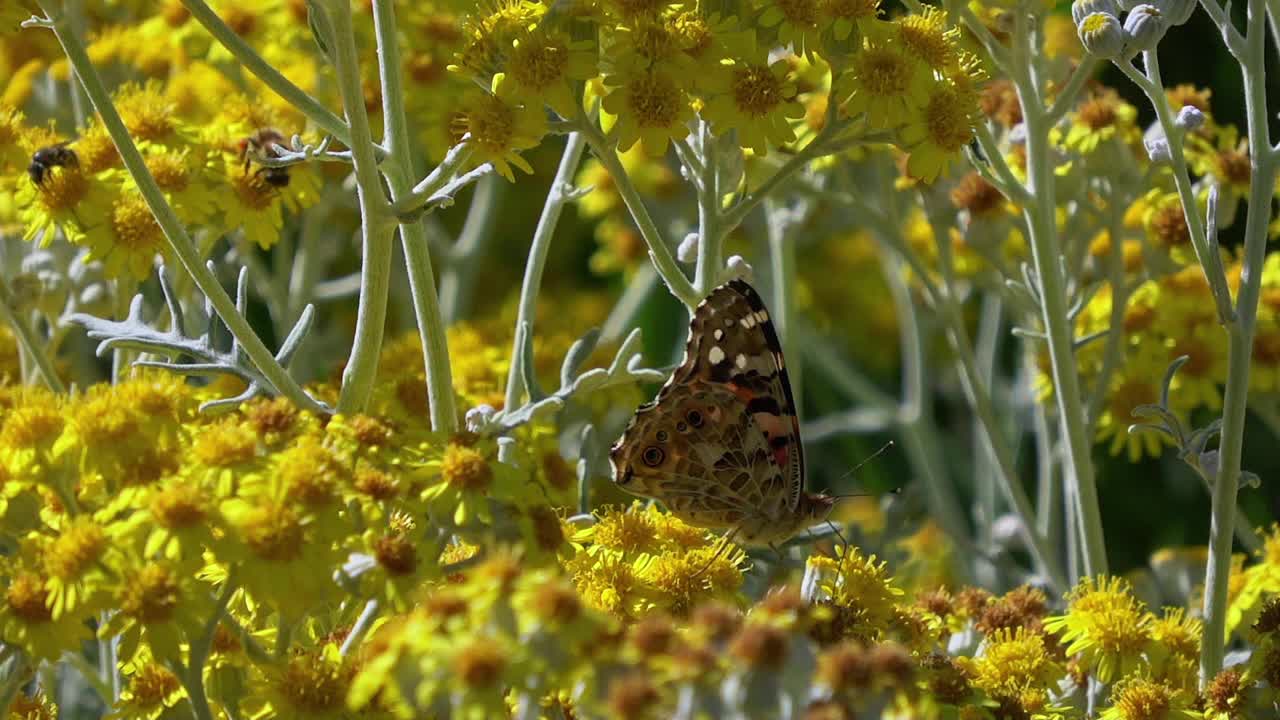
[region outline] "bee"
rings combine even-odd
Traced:
[[[79,167],[78,155],[68,146],[68,142],[62,142],[57,144],[38,149],[32,156],[31,162],[27,169],[28,174],[34,184],[38,186],[42,185],[51,168],[57,166],[71,168]]]
[[[274,146],[287,144],[284,136],[275,128],[260,128],[250,135],[240,140],[238,144],[240,157],[243,161],[244,173],[248,173],[250,165],[253,160],[281,158],[281,152]],[[255,172],[255,176],[261,176],[266,183],[272,187],[279,189],[289,186],[290,181],[288,167],[274,167],[262,166]]]

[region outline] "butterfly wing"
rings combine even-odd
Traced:
[[[615,482],[628,492],[662,501],[674,515],[698,526],[724,528],[740,526],[745,519],[758,517],[777,518],[787,513],[786,482],[764,433],[755,426],[743,400],[724,386],[697,381],[677,387],[654,404],[640,409],[610,456],[615,466]]]
[[[617,484],[630,492],[660,500],[682,519],[707,527],[738,527],[745,518],[779,518],[795,511],[804,487],[803,453],[795,407],[777,334],[760,296],[745,282],[733,281],[716,289],[694,312],[684,360],[651,403],[641,406],[611,454]]]
[[[798,418],[780,341],[770,315],[758,293],[743,280],[733,280],[718,288],[694,311],[684,361],[663,389],[699,380],[723,386],[743,400],[746,412],[763,434],[784,477],[788,510],[796,509],[804,487],[804,457]]]

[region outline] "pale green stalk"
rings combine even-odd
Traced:
[[[89,58],[82,41],[70,28],[53,0],[42,0],[41,7],[49,18],[39,23],[53,30],[113,141],[125,165],[161,229],[172,251],[206,297],[248,357],[277,392],[288,398],[300,407],[316,412],[328,412],[326,408],[308,395],[280,364],[236,308],[234,303],[199,257],[189,236],[151,174],[112,102],[110,95]]]
[[[1245,96],[1248,140],[1253,169],[1244,239],[1241,277],[1233,321],[1229,324],[1228,366],[1223,408],[1223,423],[1219,446],[1219,469],[1212,493],[1211,518],[1204,612],[1205,621],[1200,660],[1200,683],[1203,688],[1222,668],[1225,646],[1225,633],[1233,531],[1241,465],[1252,351],[1268,235],[1272,195],[1277,173],[1277,152],[1270,142],[1266,96],[1265,57],[1265,14],[1263,0],[1249,0],[1244,47],[1239,57]]]
[[[362,229],[361,286],[354,339],[344,372],[337,408],[338,413],[362,412],[367,405],[376,379],[378,361],[385,331],[390,282],[395,222],[379,176],[367,111],[365,106],[350,4],[345,0],[316,0],[312,5],[314,21],[327,36],[336,77],[351,133],[351,151],[355,174]]]
[[[200,24],[231,53],[250,72],[324,131],[350,148],[352,143],[352,132],[344,121],[309,94],[290,81],[270,64],[219,18],[217,14],[202,0],[181,0],[184,6]]]
[[[698,246],[694,285],[700,295],[706,297],[716,286],[723,267],[721,217],[720,204],[718,143],[707,122],[701,120],[698,125],[701,172],[696,184],[698,204]]]
[[[690,309],[694,308],[704,297],[688,279],[650,215],[641,197],[618,158],[613,146],[598,129],[582,116],[575,125],[601,164],[609,174],[649,249],[650,258],[663,281],[671,292]]]
[[[1158,121],[1166,137],[1171,159],[1170,165],[1194,251],[1210,286],[1220,322],[1227,322],[1231,317],[1231,298],[1225,275],[1216,269],[1220,267],[1216,252],[1206,235],[1206,228],[1199,211],[1199,205],[1184,155],[1183,142],[1185,131],[1175,125],[1173,113],[1165,96],[1156,51],[1149,51],[1144,54],[1147,75],[1138,72],[1130,62],[1117,62],[1117,66],[1146,94],[1156,113]]]
[[[433,430],[450,433],[457,431],[458,422],[445,327],[435,283],[425,225],[419,221],[399,224],[399,233],[406,263],[420,339],[423,349],[429,409]],[[400,72],[400,59],[393,3],[388,0],[377,0],[374,5],[384,109],[384,140],[389,146],[390,159],[384,169],[393,202],[413,192],[410,163],[411,153]],[[451,173],[441,170],[439,182],[443,184]]]
[[[803,149],[793,155],[757,187],[724,212],[720,222],[720,232],[726,235],[743,222],[748,214],[785,181],[812,161],[829,154],[832,150],[828,142],[849,126],[848,121],[838,119],[834,114],[839,105],[832,102],[826,125]]]
[[[1108,567],[1091,452],[1092,444],[1084,414],[1074,353],[1074,329],[1069,315],[1061,248],[1057,234],[1053,156],[1049,138],[1052,121],[1030,67],[1032,35],[1025,14],[1015,14],[1014,57],[1009,69],[1018,94],[1024,117],[1030,201],[1024,208],[1034,266],[1039,283],[1042,317],[1048,348],[1064,452],[1065,477],[1072,482],[1086,574],[1093,576],[1105,574]]]
[[[56,373],[53,363],[33,328],[29,325],[24,317],[10,305],[12,298],[2,274],[0,276],[0,320],[7,322],[12,329],[25,356],[34,362],[46,385],[56,393],[66,393],[66,388]]]
[[[522,373],[523,353],[519,340],[526,339],[525,333],[532,333],[536,312],[536,305],[551,241],[564,207],[572,198],[572,182],[586,146],[584,134],[575,132],[568,135],[558,169],[549,189],[531,243],[520,293],[509,374],[506,387],[505,408],[511,410],[518,408],[526,389]]]

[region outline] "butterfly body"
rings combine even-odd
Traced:
[[[829,496],[804,492],[804,459],[795,407],[778,336],[761,298],[747,283],[736,279],[714,290],[694,312],[684,360],[651,403],[642,405],[610,454],[616,484],[628,492],[660,501],[677,517],[696,526],[729,531],[738,542],[750,545],[769,545],[786,540],[802,530],[827,518],[836,500]]]

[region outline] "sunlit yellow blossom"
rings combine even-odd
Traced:
[[[547,129],[545,112],[540,105],[518,102],[504,89],[508,86],[503,81],[503,74],[494,78],[492,92],[472,90],[460,104],[460,110],[453,123],[453,131],[458,138],[468,134],[473,151],[472,165],[490,162],[498,172],[509,181],[514,182],[513,165],[527,173],[532,173],[532,168],[518,153],[538,145]]]
[[[913,109],[924,108],[928,99],[932,75],[929,67],[906,47],[889,34],[890,23],[881,23],[875,32],[864,35],[862,49],[851,59],[849,69],[838,78],[833,93],[844,102],[844,108],[849,114],[866,113],[871,126],[881,128],[896,127],[909,121]]]
[[[777,146],[793,141],[796,137],[787,120],[803,117],[804,108],[796,99],[797,89],[784,61],[777,61],[770,64],[746,62],[718,68],[713,80],[712,94],[701,112],[718,135],[732,130],[736,131],[739,144],[759,154],[766,153],[770,144]]]
[[[688,125],[693,115],[689,100],[684,90],[668,73],[658,70],[606,78],[606,84],[620,83],[603,99],[602,108],[617,117],[613,130],[617,137],[618,149],[625,152],[638,141],[646,154],[655,157],[664,155],[670,141],[682,139],[688,134]]]
[[[1141,677],[1133,677],[1120,682],[1112,691],[1112,704],[1100,716],[1101,720],[1199,720],[1201,714],[1192,708],[1193,695],[1172,689],[1166,685]]]
[[[1053,657],[1042,634],[1026,631],[1023,627],[1015,630],[1001,629],[987,637],[977,657],[965,664],[973,674],[972,683],[993,696],[1004,698],[1017,698],[1028,690],[1048,691],[1056,687],[1056,682],[1065,675],[1065,670]]]
[[[1096,578],[1084,578],[1068,596],[1068,608],[1065,615],[1048,618],[1045,622],[1045,630],[1061,634],[1069,655],[1080,654],[1099,680],[1107,684],[1147,665],[1144,653],[1151,638],[1151,618],[1140,601],[1133,597],[1129,585],[1119,578]]]

